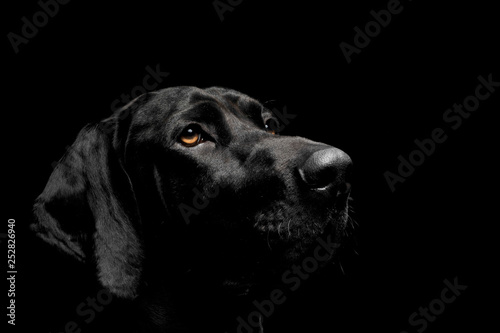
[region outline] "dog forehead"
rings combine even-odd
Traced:
[[[204,88],[204,89],[192,86],[180,86],[178,87],[168,88],[157,91],[151,101],[157,106],[161,107],[164,109],[179,108],[180,105],[192,105],[201,102],[206,101],[218,103],[222,106],[231,106],[239,109],[242,111],[248,110],[252,111],[256,110],[260,112],[263,107],[257,100],[235,90],[227,88],[215,87]]]
[[[262,112],[265,108],[256,100],[235,90],[217,87],[212,87],[203,89],[191,86],[179,86],[160,90],[150,94],[148,98],[139,109],[134,118],[134,127],[147,132],[170,131],[178,124],[191,120],[192,121],[210,122],[219,126],[231,123],[234,128],[239,122],[257,124],[262,122]]]
[[[169,88],[158,91],[150,101],[149,105],[144,112],[150,120],[159,121],[167,119],[174,120],[187,114],[196,115],[202,118],[207,117],[214,119],[222,119],[222,117],[227,119],[227,115],[232,115],[241,120],[257,122],[261,122],[262,112],[264,109],[263,105],[256,100],[238,91],[226,88],[216,87],[212,87],[203,89],[191,86],[180,86],[182,87]]]

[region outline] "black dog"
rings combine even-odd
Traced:
[[[121,325],[120,331],[168,332],[188,330],[194,327],[215,327],[216,323],[193,325],[191,318],[212,317],[204,314],[217,299],[231,299],[251,294],[255,289],[277,277],[291,265],[302,260],[316,246],[318,237],[326,237],[336,243],[340,242],[347,219],[351,161],[348,155],[336,148],[300,137],[279,136],[274,130],[278,121],[268,109],[254,99],[230,89],[179,87],[142,95],[101,123],[85,127],[53,172],[43,192],[36,201],[34,230],[45,241],[57,247],[81,263],[89,273],[86,283],[114,298],[111,325]],[[96,331],[98,327],[79,325],[83,331],[89,327]]]

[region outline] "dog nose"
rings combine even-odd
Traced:
[[[318,189],[326,187],[331,184],[335,188],[343,192],[347,192],[351,186],[348,182],[352,166],[351,158],[346,153],[339,149],[333,147],[314,152],[299,169],[299,172],[302,179],[306,184],[313,188]]]

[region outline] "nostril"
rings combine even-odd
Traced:
[[[300,176],[305,183],[311,187],[316,189],[325,187],[331,184],[338,186],[344,186],[347,182],[347,178],[351,168],[352,162],[350,158],[346,153],[339,149],[333,147],[314,152],[299,169]]]

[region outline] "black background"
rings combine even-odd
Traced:
[[[58,14],[15,54],[8,40],[4,37],[3,134],[4,152],[4,231],[9,218],[16,218],[18,256],[17,323],[37,327],[34,314],[23,312],[32,286],[23,285],[23,271],[30,256],[30,243],[23,242],[25,226],[31,221],[31,205],[51,174],[51,163],[58,160],[84,124],[108,117],[112,101],[141,83],[148,65],[170,73],[158,88],[182,85],[230,87],[263,101],[276,100],[297,116],[283,134],[303,136],[339,147],[351,156],[356,166],[352,192],[358,225],[357,236],[359,255],[344,262],[345,276],[337,276],[335,267],[317,275],[278,309],[267,332],[365,332],[369,330],[389,332],[417,332],[408,322],[408,316],[440,295],[445,279],[469,286],[425,331],[430,332],[478,331],[492,328],[497,311],[490,303],[498,303],[495,295],[496,229],[497,167],[498,120],[500,87],[454,132],[442,120],[444,111],[473,94],[480,75],[500,81],[498,11],[486,2],[462,2],[402,1],[403,10],[348,64],[338,45],[343,41],[352,45],[355,25],[361,28],[372,19],[369,11],[385,9],[388,1],[337,1],[331,3],[245,0],[220,20],[211,1],[143,2],[104,3],[75,0],[60,6]],[[414,140],[428,138],[435,127],[444,127],[449,138],[392,193],[383,176],[386,171],[397,172],[399,154],[406,157],[415,149]],[[9,32],[20,34],[23,16],[30,17],[41,8],[34,0],[3,4],[4,36]],[[47,257],[45,274],[49,276],[55,271]]]

